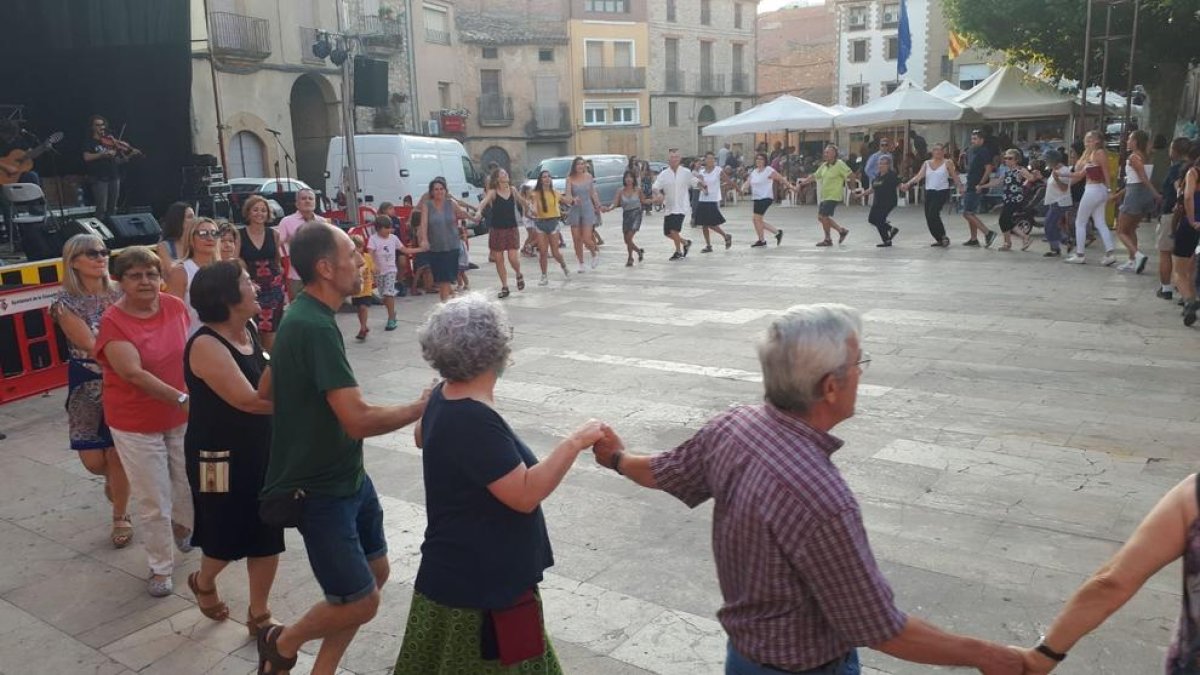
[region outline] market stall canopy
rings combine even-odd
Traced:
[[[837,113],[824,106],[791,95],[784,95],[738,114],[702,128],[702,136],[727,136],[748,133],[763,133],[781,131],[814,131],[831,129]]]
[[[930,89],[929,93],[947,100],[953,100],[967,92],[963,89],[945,80],[943,80],[937,85]]]
[[[957,98],[957,102],[969,107],[987,119],[1001,120],[1008,119],[1028,119],[1046,117],[1066,116],[1073,113],[1075,104],[1073,98],[1062,93],[1048,83],[1030,75],[1017,66],[1004,66],[969,91]]]
[[[872,101],[837,116],[835,122],[838,127],[860,127],[907,121],[921,122],[940,121],[955,121],[962,118],[965,108],[960,104],[926,92],[911,82],[905,81],[899,85],[895,91],[881,98]]]

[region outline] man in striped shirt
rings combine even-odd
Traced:
[[[861,349],[861,317],[854,309],[839,305],[795,306],[773,323],[759,349],[765,389],[764,404],[738,407],[718,415],[691,439],[670,451],[654,456],[627,455],[615,434],[595,446],[596,461],[646,487],[662,489],[692,507],[714,498],[713,547],[724,603],[717,615],[729,637],[726,674],[801,673],[812,675],[858,675],[857,647],[872,647],[898,658],[925,664],[975,667],[986,675],[1021,675],[1022,663],[1019,650],[950,633],[900,611],[870,549],[857,501],[830,457],[843,443],[828,432],[854,414],[858,379],[871,358]]]

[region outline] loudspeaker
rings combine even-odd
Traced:
[[[116,248],[115,241],[116,237],[114,233],[102,220],[95,218],[79,218],[66,223],[63,227],[64,241],[77,234],[88,234],[100,237],[109,248]]]
[[[161,239],[162,231],[160,226],[152,214],[146,213],[132,213],[119,215],[109,215],[104,222],[114,237],[109,245],[117,249],[135,245],[153,246]]]
[[[388,62],[360,56],[354,57],[353,94],[355,105],[370,107],[384,107],[388,105]]]
[[[60,227],[56,219],[48,215],[41,221],[18,223],[21,247],[29,261],[38,261],[56,258],[61,256],[63,246],[70,235],[66,233],[66,229]]]

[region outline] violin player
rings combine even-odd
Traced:
[[[112,214],[117,207],[120,190],[120,174],[119,165],[137,155],[141,155],[141,151],[114,137],[109,133],[107,120],[103,116],[93,115],[89,120],[89,129],[88,138],[83,147],[83,155],[92,187],[93,202],[96,209],[96,217],[101,218]]]

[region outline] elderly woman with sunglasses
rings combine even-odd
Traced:
[[[216,222],[208,218],[198,218],[188,222],[185,226],[179,250],[180,255],[179,260],[166,275],[166,288],[167,292],[181,299],[185,305],[189,315],[189,336],[201,327],[201,322],[190,300],[190,286],[198,270],[202,267],[221,259],[221,255],[219,247],[220,229]]]
[[[143,533],[150,571],[147,590],[154,597],[171,595],[173,566],[172,535],[181,552],[190,551],[193,506],[185,469],[184,444],[189,400],[184,380],[183,359],[189,324],[188,311],[180,299],[160,291],[162,279],[160,258],[149,247],[135,246],[124,249],[114,262],[112,270],[123,296],[103,313],[93,350],[103,372],[103,411],[133,491],[139,527]]]
[[[72,236],[64,245],[62,257],[64,264],[63,289],[51,305],[51,314],[68,341],[68,392],[66,405],[71,449],[77,451],[82,464],[90,473],[105,477],[105,495],[111,503],[113,523],[109,538],[115,548],[123,548],[132,541],[133,531],[128,510],[129,484],[105,419],[102,403],[102,376],[100,366],[94,359],[94,346],[102,315],[121,296],[108,272],[109,251],[99,236],[86,234]]]

